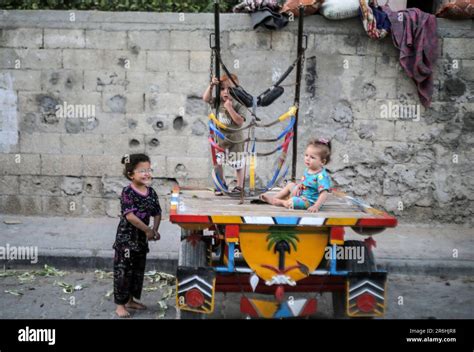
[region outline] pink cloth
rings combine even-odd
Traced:
[[[413,79],[417,87],[420,100],[424,107],[430,106],[433,92],[433,72],[438,55],[438,47],[437,24],[435,16],[424,12],[416,8],[411,8],[397,12],[392,12],[388,6],[384,6],[383,9],[389,17],[391,23],[392,37],[393,43],[400,51],[400,64],[403,68],[408,76]]]

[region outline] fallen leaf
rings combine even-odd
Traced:
[[[35,275],[30,273],[31,272],[25,272],[20,275],[17,276],[17,277],[20,282],[20,283],[29,282],[33,281],[35,279]]]
[[[160,311],[157,315],[157,319],[163,319],[165,316],[165,311]]]
[[[94,272],[96,276],[97,279],[113,278],[113,272],[108,272],[101,270],[95,270]]]
[[[162,288],[168,286],[168,283],[165,281],[161,282],[160,282],[158,286],[160,288]]]
[[[4,223],[8,225],[21,224],[23,223],[19,220],[11,219],[6,219],[8,220],[4,220]]]
[[[159,308],[163,310],[167,310],[168,309],[168,305],[163,300],[159,300],[161,301],[158,301]]]
[[[172,284],[174,284],[176,279],[175,276],[162,272],[160,273],[159,273],[161,277],[169,283]]]
[[[16,271],[2,271],[4,272],[0,272],[0,277],[5,277],[16,276],[20,273]]]
[[[164,292],[162,296],[161,300],[166,300],[170,298],[174,293],[174,291],[172,287],[167,287],[167,288]]]
[[[157,272],[156,270],[152,270],[145,273],[145,277],[152,283],[160,283],[157,287],[161,288],[169,284],[175,285],[175,277],[172,275],[162,272]]]
[[[16,290],[6,290],[3,292],[11,294],[15,296],[22,296],[23,294],[23,293]]]
[[[147,287],[143,289],[144,291],[149,292],[158,290],[158,287]]]
[[[55,282],[57,286],[61,287],[62,288],[64,293],[68,293],[69,294],[73,292],[74,290],[74,289],[73,285],[65,283],[66,282]]]
[[[60,276],[60,277],[64,276],[66,272],[58,270],[55,268],[46,264],[45,263],[43,270],[34,272],[37,275],[49,277],[50,276]]]

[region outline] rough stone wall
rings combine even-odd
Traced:
[[[210,186],[210,161],[207,140],[207,106],[199,99],[209,79],[209,57],[208,36],[213,27],[213,14],[179,14],[46,11],[2,11],[0,15],[0,213],[87,216],[117,216],[119,191],[127,182],[121,174],[120,158],[124,153],[145,152],[151,156],[156,179],[154,185],[164,198],[175,181],[185,186]],[[305,32],[308,36],[300,114],[298,175],[302,170],[301,156],[307,139],[315,135],[333,139],[333,157],[328,167],[336,184],[342,189],[407,220],[473,222],[474,66],[473,21],[438,20],[440,56],[437,66],[433,104],[429,109],[421,108],[414,85],[400,68],[397,51],[389,38],[376,42],[367,37],[358,19],[330,22],[317,15],[305,19]],[[252,31],[248,15],[222,15],[222,47],[224,59],[250,92],[257,94],[269,87],[296,57],[296,22],[278,32]],[[285,83],[286,94],[260,113],[267,122],[291,106],[295,77],[294,72]],[[419,118],[384,116],[382,110],[388,107],[413,107],[420,110]],[[57,116],[57,105],[93,108],[93,116],[81,117],[76,109],[72,115]],[[259,181],[267,181],[276,158],[258,159]],[[274,136],[284,127],[278,126],[271,130],[259,131],[260,136]],[[268,150],[274,147],[265,145],[259,150]]]

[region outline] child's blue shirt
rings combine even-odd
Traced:
[[[302,190],[301,197],[305,197],[307,199],[313,204],[316,202],[319,197],[319,194],[324,190],[329,191],[331,187],[331,182],[328,173],[324,167],[320,172],[313,174],[309,173],[307,168],[306,170],[305,168],[304,175],[301,180],[301,184],[303,185]]]

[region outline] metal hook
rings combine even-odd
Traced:
[[[215,41],[215,33],[210,33],[209,38],[209,45],[210,49],[214,49],[216,48]],[[214,42],[214,46],[213,44]]]

